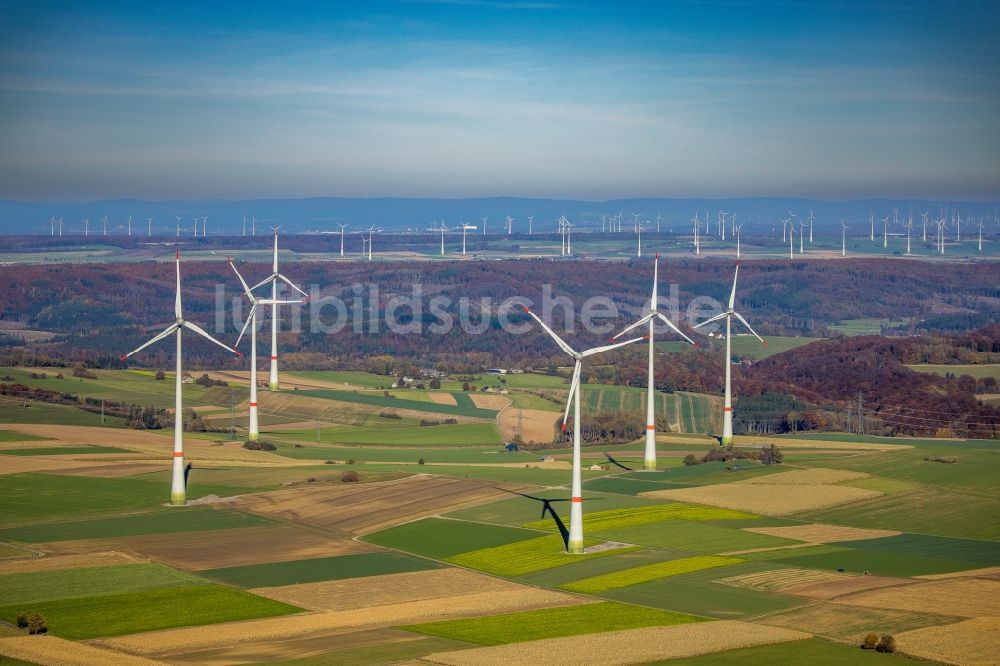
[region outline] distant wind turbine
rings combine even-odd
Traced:
[[[337,223],[340,228],[340,257],[344,257],[344,244],[345,228],[350,224],[343,224]]]

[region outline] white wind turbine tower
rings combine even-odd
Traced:
[[[133,218],[131,214],[128,215],[126,229],[127,227],[127,235],[130,236],[132,235],[132,224]]]
[[[444,224],[442,219],[439,227],[432,227],[427,230],[435,232],[440,232],[440,255],[445,256],[444,235],[447,228]]]
[[[632,213],[634,219],[633,220],[633,231],[636,232],[638,231],[639,223],[639,217],[642,213]]]
[[[981,217],[978,222],[979,231],[978,242],[978,249],[979,253],[982,253],[982,247],[983,233],[984,221]]]
[[[256,226],[256,220],[255,216],[251,216],[251,225],[252,237],[256,236],[255,232]]]
[[[529,235],[533,235],[533,215],[532,215],[527,218],[529,222]]]
[[[512,228],[513,218],[508,215],[506,218],[506,222],[505,223],[507,231],[507,235],[511,235],[512,231]]]
[[[666,324],[679,335],[693,345],[697,344],[677,328],[677,326],[658,310],[658,262],[660,256],[657,252],[654,262],[654,275],[649,310],[638,320],[624,329],[614,337],[612,341],[641,326],[648,324],[648,332],[647,337],[649,341],[648,356],[646,437],[645,442],[644,469],[655,472],[657,465],[655,410],[655,387],[654,366],[655,346],[654,339],[656,318],[660,320]]]
[[[607,215],[605,214],[606,215],[602,215],[602,233],[605,233],[605,231]]]
[[[783,243],[787,238],[787,228],[791,222],[791,218],[783,219],[785,218],[780,218],[783,226],[782,237]]]
[[[486,235],[487,231],[487,217],[482,217],[481,220],[483,224],[483,235]]]
[[[203,215],[202,220],[202,237],[207,237],[207,221],[208,217]]]
[[[637,227],[638,246],[637,253],[637,257],[641,257],[642,255],[641,235],[643,230],[641,223]]]
[[[581,413],[580,396],[582,360],[595,354],[615,349],[638,341],[644,338],[636,338],[610,345],[598,347],[580,352],[574,350],[528,308],[524,307],[525,312],[535,319],[553,339],[561,349],[575,360],[575,365],[562,426],[563,431],[565,432],[571,404],[574,411],[570,526],[567,551],[572,554],[582,554],[584,550],[581,463]]]
[[[813,227],[815,218],[814,211],[810,209],[808,218],[810,228],[809,241],[811,245],[813,242]]]
[[[566,240],[566,256],[572,256],[571,241],[571,237],[572,229],[573,225],[567,220],[565,220]]]
[[[847,225],[841,220],[842,232],[842,257],[846,257],[846,233]]]
[[[368,228],[367,251],[368,261],[372,261],[373,245],[373,239],[376,227],[372,226]]]
[[[721,240],[725,241],[725,223],[728,212],[720,210],[718,222],[719,222],[719,232]]]
[[[478,227],[464,223],[462,225],[463,236],[462,251],[462,256],[466,256],[466,235],[469,230],[476,230]],[[443,230],[442,232],[442,243],[443,241]]]
[[[102,223],[103,233],[102,235],[106,236],[107,234],[108,217],[104,216],[102,219]]]
[[[63,235],[63,219],[61,216],[58,220],[59,233],[59,237]]]
[[[247,217],[244,214],[242,217],[242,236],[246,236]]]
[[[923,228],[922,241],[925,242],[927,241],[927,231],[928,215],[929,211],[926,211],[920,215],[922,216]]]
[[[263,299],[256,298],[242,276],[236,268],[232,259],[227,256],[227,260],[237,276],[251,305],[251,307],[239,337],[234,347],[238,347],[240,342],[248,327],[251,331],[251,345],[250,356],[251,360],[248,441],[259,441],[258,405],[257,390],[257,319],[258,305],[271,305],[275,307],[280,304],[296,304],[304,302],[300,300],[285,300]]]
[[[883,220],[884,228],[884,232],[883,247],[887,249],[887,231],[889,219],[888,214]]]
[[[148,219],[147,217],[147,237],[151,237],[152,226],[154,219],[153,217],[149,217]]]
[[[277,332],[278,310],[277,285],[279,280],[284,282],[293,289],[306,297],[303,302],[308,299],[308,295],[286,277],[278,271],[278,227],[272,228],[274,235],[274,243],[271,275],[252,287],[251,292],[270,283],[271,287],[271,343],[269,389],[273,391],[279,388],[277,345]]]
[[[790,259],[794,261],[794,225],[790,223],[788,230],[788,238],[790,249]]]
[[[906,224],[904,225],[907,231],[907,247],[905,255],[907,256],[911,256],[911,234],[913,226],[912,215],[908,220]]]
[[[89,236],[89,226],[90,218],[86,218],[83,220],[84,228],[84,234],[85,236]]]
[[[50,216],[50,235],[53,236],[55,235],[55,220],[54,216]]]
[[[344,257],[344,244],[345,228],[350,224],[343,224],[337,223],[340,228],[340,257]]]
[[[657,227],[656,225],[656,230],[658,234],[660,233],[661,215],[658,211],[658,213],[656,219]]]
[[[175,216],[176,218],[176,237],[180,237],[180,226],[181,216]]]
[[[567,221],[564,215],[561,215],[557,222],[558,228],[558,232],[561,238],[561,256],[566,256],[566,227]]]
[[[701,225],[699,215],[696,211],[696,215],[692,219],[694,235],[694,244],[695,252],[696,256],[700,254],[700,236],[699,234]]]
[[[695,329],[713,322],[725,319],[725,336],[726,346],[725,369],[725,391],[723,417],[723,426],[722,445],[726,446],[733,443],[732,416],[731,377],[732,356],[731,347],[731,325],[733,316],[737,319],[756,337],[766,346],[766,342],[755,332],[742,315],[734,310],[736,285],[739,267],[737,262],[732,289],[727,310],[694,326]]]
[[[198,334],[227,350],[241,356],[239,352],[214,338],[202,328],[184,319],[182,310],[179,250],[175,256],[176,268],[175,321],[164,330],[136,349],[120,358],[124,360],[151,345],[174,334],[176,334],[175,419],[172,476],[170,504],[176,506],[182,506],[186,504],[185,476],[183,447],[182,370],[182,331],[186,329]]]
[[[801,218],[799,224],[800,228],[799,232],[800,246],[800,255],[804,253],[803,243],[805,222]]]
[[[959,211],[956,217],[956,243],[961,243],[961,227],[962,219]]]
[[[741,256],[741,231],[743,224],[734,227],[733,232],[736,238],[736,256],[738,260]]]
[[[870,241],[874,242],[874,227],[875,221],[874,214],[870,212]]]

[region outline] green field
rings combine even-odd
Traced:
[[[48,438],[22,433],[16,431],[0,429],[0,442],[11,442],[34,441],[46,441]]]
[[[375,552],[320,558],[269,563],[205,570],[199,574],[239,587],[248,588],[280,586],[331,580],[417,571],[438,568],[442,566],[427,560],[393,552]]]
[[[470,446],[457,446],[445,448],[394,446],[387,447],[365,446],[341,447],[343,446],[309,444],[303,439],[301,444],[291,444],[272,439],[268,433],[268,440],[278,446],[278,454],[294,459],[323,461],[331,459],[342,463],[352,459],[358,462],[415,462],[421,458],[430,459],[435,462],[455,464],[512,463],[531,463],[540,461],[539,455],[523,452],[507,453],[499,446],[474,447]]]
[[[537,537],[537,533],[526,530],[498,525],[439,518],[428,518],[407,523],[364,536],[364,541],[386,547],[405,551],[426,557],[437,559],[444,559],[473,550],[500,546]]]
[[[908,368],[915,371],[929,373],[943,376],[949,374],[957,377],[968,375],[978,379],[990,377],[1000,381],[1000,364],[946,365],[919,364],[915,365],[907,365]]]
[[[505,545],[471,551],[448,558],[449,561],[459,565],[503,576],[517,576],[574,563],[581,560],[614,555],[630,550],[626,548],[571,555],[566,552],[563,540],[560,535],[549,535],[516,542]],[[589,539],[584,542],[586,546],[597,545],[600,541]]]
[[[325,389],[295,391],[296,395],[320,398],[336,401],[369,405],[391,408],[416,410],[425,412],[493,419],[497,411],[471,407],[444,405],[426,401],[386,397],[380,393],[348,391]]]
[[[485,522],[520,527],[524,524],[539,520],[546,500],[564,521],[568,521],[569,509],[569,491],[554,489],[545,490],[529,491],[519,494],[512,493],[510,498],[476,507],[472,507],[448,513],[448,517],[464,520]],[[644,498],[598,493],[585,493],[583,504],[585,522],[590,512],[595,512],[622,509],[638,509],[658,506],[665,503],[663,501]],[[553,526],[550,519],[543,518],[540,522],[546,525],[540,529],[550,530]],[[563,484],[567,473],[563,472]]]
[[[319,443],[334,444],[384,446],[420,446],[435,447],[482,446],[488,444],[493,444],[499,447],[503,442],[493,423],[461,423],[422,427],[417,424],[409,428],[374,428],[359,426],[339,426],[319,429]],[[267,437],[271,437],[306,442],[316,442],[316,429],[300,430],[284,430],[276,428],[268,430]]]
[[[773,336],[765,336],[766,346],[754,337],[750,335],[734,335],[731,341],[731,349],[734,356],[745,357],[755,360],[759,360],[803,346],[824,338]],[[719,341],[719,346],[724,347],[724,341]]]
[[[673,560],[636,567],[570,582],[562,586],[566,590],[587,594],[594,594],[660,579],[706,569],[729,566],[743,562],[736,558],[707,555]]]
[[[188,587],[208,584],[208,582],[173,570],[159,564],[129,564],[123,565],[94,567],[49,571],[0,575],[0,606],[33,604],[52,600],[88,597],[109,594],[116,594],[171,587]]]
[[[0,397],[0,423],[50,424],[118,428],[125,428],[125,420],[108,416],[103,419],[99,413],[88,412],[76,407],[34,401],[29,403],[28,407],[23,406],[22,401],[14,401],[6,397]]]
[[[893,320],[889,319],[869,318],[853,319],[843,320],[836,324],[829,324],[828,328],[846,336],[869,335],[877,335],[881,333],[881,328],[883,325],[895,327],[904,325],[908,323],[908,319]]]
[[[79,539],[100,538],[239,528],[272,523],[269,519],[252,514],[247,514],[209,507],[191,507],[182,510],[170,509],[132,515],[57,523],[46,523],[0,530],[0,539],[29,543],[44,543]]]
[[[152,507],[162,500],[166,492],[164,488],[138,480],[125,478],[112,479],[104,478],[61,476],[29,473],[0,476],[0,495],[5,499],[0,505],[0,523],[6,524],[80,515],[126,511]]]
[[[780,561],[799,567],[843,570],[849,573],[862,573],[869,570],[873,575],[907,577],[951,572],[974,568],[969,562],[931,557],[903,551],[878,550],[865,548],[846,547],[841,551],[830,553],[796,556],[792,552]]]
[[[299,608],[227,587],[212,585],[164,588],[136,592],[57,600],[34,603],[28,609],[22,604],[0,607],[0,619],[12,623],[16,615],[23,612],[41,611],[47,620],[50,634],[69,639],[84,639],[195,625],[202,625],[257,618],[279,616],[302,612]]]
[[[850,547],[873,551],[889,553],[915,554],[921,556],[970,563],[970,568],[996,566],[1000,563],[1000,542],[982,541],[948,538],[916,534],[901,534],[896,536],[850,542]]]
[[[792,540],[715,525],[681,520],[657,524],[653,530],[638,526],[615,529],[602,532],[601,536],[612,540],[658,547],[683,550],[700,553],[715,553],[762,548],[778,547],[797,543]]]
[[[754,520],[755,515],[728,509],[673,503],[653,506],[606,510],[584,514],[584,528],[587,533],[609,531],[667,521]],[[524,524],[524,528],[555,531],[556,527],[553,520],[549,519]]]
[[[450,620],[402,627],[411,631],[484,645],[494,645],[592,633],[596,631],[612,631],[651,626],[664,626],[704,621],[706,619],[690,615],[616,603],[603,602],[598,603],[464,619]]]

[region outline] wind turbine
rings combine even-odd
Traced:
[[[466,235],[469,230],[475,230],[476,226],[463,223],[462,227],[463,235],[462,252],[462,256],[466,256]],[[443,242],[443,230],[442,232],[442,244]]]
[[[107,234],[108,217],[104,216],[102,219],[103,234],[102,235],[106,236]]]
[[[430,231],[436,231],[440,232],[440,255],[445,256],[444,235],[447,229],[442,220],[440,227],[434,227],[427,229]]]
[[[874,214],[870,212],[870,241],[874,243],[874,225],[875,221]]]
[[[308,299],[308,295],[286,277],[278,271],[278,227],[273,227],[274,241],[272,268],[272,274],[252,287],[251,291],[266,285],[271,284],[271,310],[271,343],[269,389],[273,391],[279,389],[277,345],[277,329],[278,309],[277,286],[279,280],[284,282],[293,289],[297,291]]]
[[[657,228],[656,228],[658,235],[660,232],[661,214],[660,215],[659,211],[656,218]]]
[[[242,236],[246,236],[247,217],[244,214],[242,217]]]
[[[84,234],[85,236],[89,236],[89,226],[90,218],[86,218],[83,220],[84,228]]]
[[[147,217],[147,228],[148,226],[147,232],[148,230],[147,237],[151,237],[152,233],[151,235],[152,226],[154,219],[153,217],[149,217],[148,219]]]
[[[634,219],[633,220],[633,228],[634,232],[638,232],[639,222],[639,217],[642,213],[632,213]]]
[[[641,224],[636,226],[637,231],[638,241],[637,257],[641,257],[642,255],[641,235],[643,228]]]
[[[956,243],[961,243],[961,227],[962,219],[959,211],[956,217]]]
[[[660,319],[685,340],[696,346],[695,342],[686,335],[668,318],[658,310],[658,262],[660,256],[657,252],[654,262],[654,275],[649,310],[638,320],[624,329],[610,340],[616,340],[628,332],[648,323],[648,332],[647,337],[649,341],[648,358],[646,434],[644,460],[644,469],[651,471],[656,470],[657,463],[655,413],[654,358],[655,354],[654,339],[656,319]]]
[[[799,226],[800,228],[799,232],[800,246],[800,255],[804,253],[803,243],[804,235],[804,229],[805,223],[801,218]]]
[[[59,232],[59,236],[63,236],[63,219],[61,216],[58,221]]]
[[[884,234],[883,247],[887,249],[887,230],[889,219],[888,215],[883,219],[884,229]]]
[[[846,233],[847,225],[841,220],[842,232],[842,257],[846,257]]]
[[[699,239],[700,219],[697,211],[695,215],[691,220],[693,225],[694,237],[694,246],[696,255],[700,255],[700,243]]]
[[[575,351],[525,305],[524,311],[535,319],[565,353],[576,360],[562,426],[563,433],[565,432],[571,404],[574,412],[570,527],[567,549],[570,554],[583,554],[584,550],[581,463],[581,414],[580,397],[582,360],[595,354],[615,349],[638,341],[644,338],[636,338],[614,344],[594,348],[580,352]]]
[[[208,216],[203,216],[202,219],[202,237],[207,237],[207,222]]]
[[[564,223],[566,240],[566,256],[572,256],[571,241],[571,233],[573,225],[567,219]]]
[[[181,216],[175,216],[176,218],[176,237],[180,237],[180,224]]]
[[[911,253],[911,234],[913,226],[913,221],[911,216],[907,222],[905,226],[907,233],[907,247],[905,255],[910,257]]]
[[[483,235],[486,235],[487,231],[487,217],[482,217],[481,220],[483,224]]]
[[[529,222],[529,235],[533,235],[533,215],[532,215],[527,218]]]
[[[810,209],[808,218],[810,227],[809,240],[810,244],[814,243],[813,242],[813,227],[815,218],[814,213],[812,209]]]
[[[255,216],[251,216],[251,225],[252,237],[255,237],[256,221],[256,220]]]
[[[375,231],[375,227],[371,226],[368,230],[367,248],[368,257],[368,261],[372,261],[373,245],[373,239]]]
[[[350,224],[343,224],[337,223],[340,228],[340,257],[344,257],[344,244],[345,228]]]
[[[743,224],[734,227],[733,232],[736,237],[736,256],[738,260],[741,256],[741,231]]]
[[[794,261],[794,244],[793,246],[794,238],[794,225],[789,223],[788,234],[788,239],[790,248],[790,259]]]
[[[511,235],[512,231],[512,227],[513,219],[508,215],[507,214],[505,225],[506,223],[507,235]]]
[[[179,250],[175,254],[176,268],[175,321],[164,330],[131,352],[120,357],[122,361],[126,360],[131,356],[151,345],[176,333],[175,420],[172,477],[170,504],[176,506],[182,506],[186,504],[185,476],[183,446],[182,371],[182,330],[186,329],[198,334],[230,352],[242,357],[239,352],[214,338],[202,328],[184,319],[182,310]]]
[[[133,217],[130,213],[127,219],[127,235],[130,236],[132,235],[132,227]]]
[[[731,445],[733,441],[731,383],[731,367],[732,363],[731,340],[731,325],[733,316],[737,319],[756,337],[766,346],[766,342],[755,332],[742,315],[734,310],[736,286],[739,268],[739,263],[737,263],[732,289],[727,310],[694,326],[695,329],[713,322],[725,319],[725,335],[726,347],[725,370],[725,391],[723,415],[723,425],[722,446]]]
[[[920,215],[922,216],[923,228],[922,241],[925,242],[927,241],[927,231],[928,215],[929,211],[926,211]]]
[[[300,300],[285,300],[263,299],[256,298],[242,276],[237,269],[232,259],[227,256],[227,260],[240,281],[245,294],[251,303],[251,307],[239,337],[234,346],[238,348],[240,342],[248,327],[251,329],[251,344],[250,357],[251,361],[248,441],[259,441],[257,385],[257,318],[258,306],[265,305],[294,304],[304,302]]]
[[[791,222],[791,218],[786,219],[780,218],[783,226],[782,237],[783,243],[786,239],[786,229],[787,225]]]
[[[981,217],[978,222],[979,231],[978,242],[978,250],[981,254],[982,252],[983,228],[984,224],[984,221]]]
[[[53,236],[55,235],[55,220],[54,216],[50,216],[50,235]]]

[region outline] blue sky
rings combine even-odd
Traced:
[[[102,198],[235,198],[325,196],[531,196],[594,199],[641,196],[808,196],[837,199],[877,196],[996,199],[1000,194],[1000,18],[995,2],[753,1],[734,0],[632,3],[478,0],[341,3],[64,3],[0,2],[0,198],[27,200],[90,200]]]

